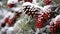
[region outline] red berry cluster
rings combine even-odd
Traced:
[[[37,28],[41,28],[44,27],[44,23],[49,19],[51,15],[48,13],[44,13],[43,11],[43,14],[38,15],[38,17],[36,19],[36,26]]]

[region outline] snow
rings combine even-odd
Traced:
[[[11,9],[16,12],[21,12],[21,8],[20,7],[16,7]]]
[[[51,12],[51,9],[52,5],[48,5],[43,7],[43,12],[49,12],[47,13]]]
[[[8,18],[10,16],[9,20],[10,19],[14,17],[14,13],[9,12],[5,15],[4,19]]]
[[[25,2],[25,3],[24,2],[22,6],[23,6],[23,10],[25,8],[25,6],[30,6],[30,7],[32,10],[31,11],[35,10],[36,9],[39,8],[39,10],[43,10],[43,7],[33,4],[29,2]],[[33,7],[35,7],[33,8]],[[34,9],[34,8],[36,8]]]
[[[56,17],[51,20],[50,25],[54,24],[52,23],[56,24],[56,21],[60,21],[60,15],[57,15]]]
[[[7,13],[8,13],[7,9],[3,8],[0,8],[0,23],[4,22],[4,18]]]
[[[33,4],[29,2],[26,2],[22,4],[22,6],[33,5]]]
[[[24,2],[22,6],[26,6],[30,5],[32,8],[32,6],[40,8],[44,8],[43,7],[33,4],[29,2],[25,2],[25,4]]]
[[[14,4],[18,2],[18,0],[8,0],[7,4],[11,4],[10,3]]]
[[[60,15],[58,15],[55,17],[55,21],[58,21],[56,20],[60,21]]]

